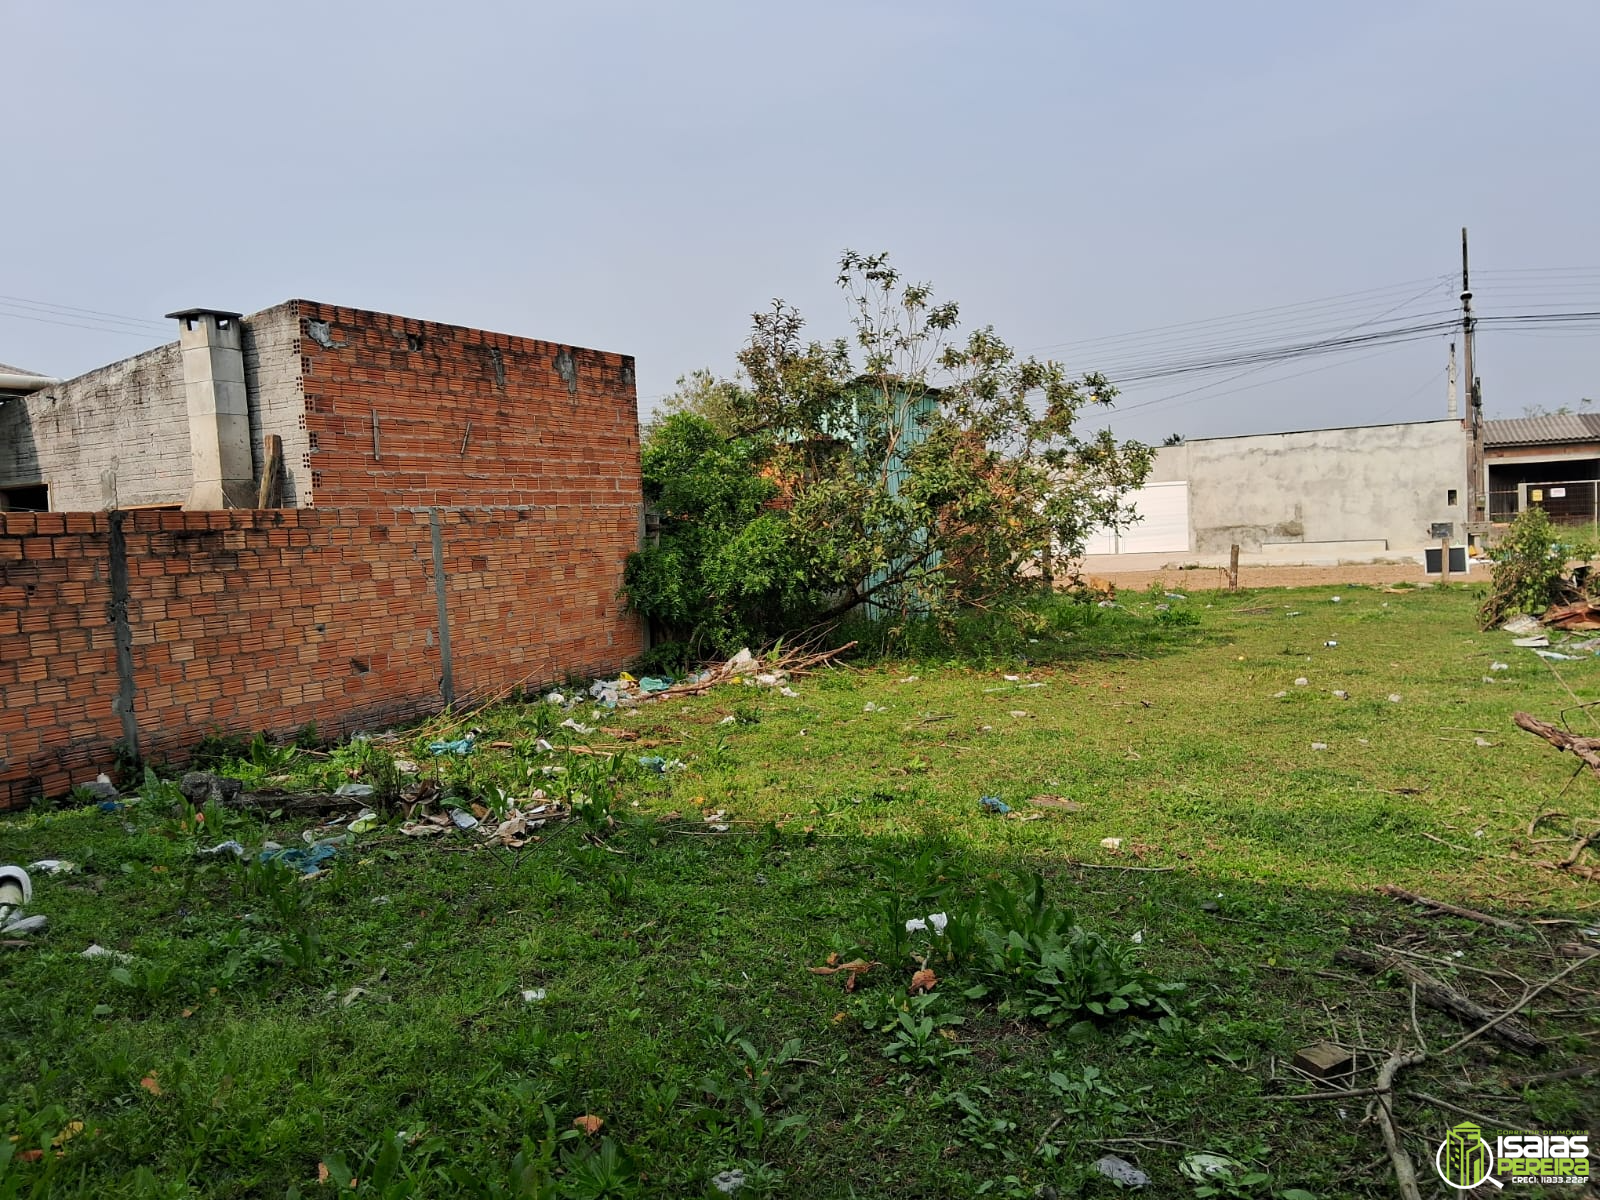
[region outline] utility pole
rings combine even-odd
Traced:
[[[1465,374],[1469,395],[1469,403],[1474,386],[1475,372],[1474,320],[1472,315],[1468,252],[1468,230],[1462,227],[1462,289],[1461,294]]]
[[[1447,414],[1449,419],[1457,419],[1459,415],[1458,406],[1457,379],[1456,342],[1451,342],[1449,349],[1449,359],[1447,371]]]
[[[1472,313],[1468,250],[1468,230],[1462,227],[1462,288],[1461,292],[1464,364],[1467,393],[1469,442],[1466,520],[1469,532],[1474,525],[1488,522],[1486,498],[1484,494],[1483,435],[1480,385],[1475,372],[1475,321]]]

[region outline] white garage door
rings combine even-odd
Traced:
[[[1148,484],[1131,495],[1131,503],[1141,519],[1117,533],[1117,553],[1162,553],[1185,552],[1189,551],[1189,494],[1187,481]]]
[[[1085,545],[1086,555],[1112,555],[1122,553],[1183,553],[1189,551],[1189,495],[1187,481],[1149,484],[1130,494],[1126,499],[1141,519],[1119,532],[1101,529],[1090,534]]]

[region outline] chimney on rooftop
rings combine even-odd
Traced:
[[[209,309],[197,308],[166,314],[178,322],[191,446],[193,487],[183,507],[188,510],[212,510],[255,507],[255,492],[240,321],[242,314]]]

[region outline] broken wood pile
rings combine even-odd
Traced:
[[[680,682],[656,694],[662,697],[701,695],[715,687],[742,679],[769,685],[775,685],[828,663],[857,645],[855,640],[833,649],[817,652],[802,649],[759,658],[746,651],[722,663],[709,667],[698,675]]]
[[[1600,601],[1581,599],[1571,603],[1555,606],[1547,610],[1540,618],[1541,623],[1548,627],[1568,631],[1587,631],[1600,630]]]

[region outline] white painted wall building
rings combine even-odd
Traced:
[[[1159,449],[1148,481],[1130,500],[1141,519],[1125,530],[1097,534],[1087,546],[1088,566],[1115,569],[1138,555],[1143,565],[1224,564],[1236,543],[1244,561],[1255,564],[1319,564],[1418,559],[1446,535],[1457,545],[1465,544],[1469,432],[1459,419],[1420,422],[1194,440]]]

